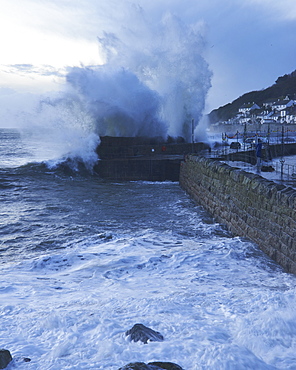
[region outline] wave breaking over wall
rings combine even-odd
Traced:
[[[196,126],[201,119],[205,105],[205,100],[210,87],[211,73],[208,65],[203,56],[205,49],[204,25],[200,22],[193,24],[186,24],[177,17],[169,13],[163,16],[160,22],[156,19],[150,19],[141,7],[131,7],[125,18],[125,24],[118,28],[117,33],[103,31],[98,40],[101,53],[104,57],[105,63],[101,66],[73,68],[67,76],[67,81],[83,106],[95,120],[98,135],[119,136],[183,136],[187,141],[191,139],[191,123],[193,118]]]
[[[96,149],[101,136],[135,137],[136,136],[161,137],[165,139],[169,136],[182,137],[191,142],[192,126],[193,121],[197,140],[202,140],[206,137],[204,125],[200,124],[208,91],[211,85],[211,73],[204,57],[206,47],[205,36],[205,25],[199,21],[192,23],[182,19],[168,12],[160,16],[160,12],[146,11],[141,7],[131,4],[123,3],[113,11],[109,5],[110,20],[107,11],[97,29],[98,53],[103,61],[102,65],[69,67],[60,91],[52,92],[38,98],[32,95],[20,96],[22,101],[18,108],[14,104],[14,110],[6,111],[4,117],[9,126],[21,128],[34,144],[32,149],[37,160],[51,160],[51,165],[65,158],[77,157],[91,168],[97,161]],[[45,148],[51,148],[51,154]]]

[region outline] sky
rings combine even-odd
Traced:
[[[202,24],[202,35],[204,42],[203,56],[207,62],[212,75],[211,86],[207,96],[205,113],[228,103],[249,91],[262,89],[272,85],[279,76],[290,73],[296,69],[296,0],[290,0],[163,0],[138,0],[133,1],[121,0],[0,0],[1,5],[0,20],[0,94],[7,94],[17,91],[24,93],[43,93],[47,91],[62,89],[65,82],[65,75],[70,67],[97,65],[104,63],[107,57],[103,54],[98,41],[106,33],[120,34],[123,29],[132,28],[134,20],[129,15],[131,6],[142,10],[147,21],[156,25],[167,12],[174,14],[187,24]],[[141,34],[137,34],[138,39],[141,40]]]

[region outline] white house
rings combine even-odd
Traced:
[[[261,110],[261,112],[259,112],[256,116],[256,117],[262,124],[267,122],[271,122],[269,121],[272,120],[272,115],[273,117],[274,113],[273,111]]]
[[[250,123],[251,119],[251,117],[249,116],[241,116],[238,121],[239,123],[239,124],[243,125],[244,124]]]
[[[264,102],[263,102],[262,106],[265,108],[271,108],[272,106],[275,102],[275,100],[273,99],[269,99],[267,100]]]
[[[252,110],[256,109],[260,109],[260,107],[256,104],[254,102],[252,103],[246,103],[241,107],[239,109],[239,113],[246,114],[250,112]]]
[[[285,119],[288,124],[292,124],[296,123],[296,108],[291,108],[287,110],[286,113]]]
[[[293,106],[295,104],[294,101],[295,100],[281,100],[276,102],[272,105],[272,109],[279,111],[282,110],[287,109],[289,107]]]
[[[235,124],[239,124],[241,125],[258,123],[265,124],[269,123],[286,124],[296,124],[296,100],[292,99],[291,100],[288,96],[282,100],[278,99],[277,101],[271,100],[267,100],[263,103],[261,108],[255,103],[249,103],[242,105],[236,115],[230,118],[226,123],[231,125]]]

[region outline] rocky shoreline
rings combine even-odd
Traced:
[[[138,342],[139,341],[147,345],[150,342],[159,342],[165,340],[162,334],[149,328],[142,324],[135,324],[133,327],[125,332],[125,335],[129,337],[130,341]],[[158,361],[156,362],[149,362],[147,365],[143,362],[138,362],[130,363],[118,369],[119,370],[185,370],[177,364],[170,362],[164,362]],[[5,349],[0,349],[0,369],[4,369],[14,360],[9,350]],[[25,362],[29,362],[32,360],[29,358],[21,358]]]

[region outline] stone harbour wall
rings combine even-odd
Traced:
[[[202,205],[220,223],[226,225],[233,234],[248,238],[257,244],[261,250],[282,266],[286,271],[296,274],[296,190],[263,178],[259,175],[247,172],[212,159],[207,159],[200,156],[189,155],[181,164],[180,173],[180,185],[193,199],[196,203]]]

